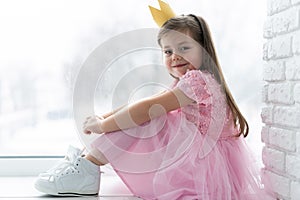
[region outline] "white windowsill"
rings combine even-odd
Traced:
[[[29,198],[34,199],[46,198],[50,197],[44,194],[37,191],[34,187],[34,182],[39,173],[43,172],[47,170],[57,163],[61,158],[17,158],[10,157],[12,158],[0,158],[0,188],[2,188],[0,191],[0,199],[4,198],[17,199]],[[113,170],[110,165],[105,165],[107,166],[101,167],[101,171],[103,171],[101,178],[100,196],[91,198],[92,199],[110,199],[119,200],[123,199],[138,200],[139,198],[133,196],[126,186]]]
[[[30,200],[37,199],[52,199],[50,200],[59,199],[63,199],[58,197],[50,196],[41,193],[34,188],[34,182],[37,177],[0,177],[0,199],[32,199]],[[81,199],[106,200],[142,200],[134,196],[121,181],[118,177],[108,176],[104,175],[101,179],[101,183],[99,196],[95,197],[67,198],[68,199],[72,199],[77,200]]]
[[[57,163],[61,158],[0,158],[0,177],[10,177],[31,176],[36,176],[40,173],[46,171]],[[102,171],[107,175],[117,176],[115,172],[113,170],[110,165],[105,165],[107,166],[101,167],[101,171]]]

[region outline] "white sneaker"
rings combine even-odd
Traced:
[[[54,173],[56,174],[60,173],[61,170],[67,165],[71,162],[72,162],[78,157],[82,154],[83,150],[81,150],[70,145],[68,148],[67,154],[65,155],[64,159],[61,160],[55,165],[51,168],[45,172],[40,173],[39,176],[49,176],[49,175]]]
[[[69,151],[69,155],[67,155],[63,161],[59,162],[56,166],[44,173],[40,174],[35,183],[35,188],[41,192],[52,195],[59,196],[93,196],[98,195],[100,186],[100,167],[94,164],[88,160],[80,156],[78,152],[75,148],[71,147],[73,154]]]

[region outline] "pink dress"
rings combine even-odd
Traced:
[[[137,127],[102,135],[95,140],[92,145],[104,154],[114,169],[133,194],[144,199],[175,200],[227,200],[264,199],[265,197],[258,172],[253,165],[253,160],[242,137],[237,138],[232,136],[239,131],[233,127],[232,114],[226,103],[224,94],[221,90],[220,86],[211,74],[202,72],[197,69],[186,73],[174,87],[177,87],[189,97],[195,101],[195,103],[170,112],[163,116],[156,118]]]

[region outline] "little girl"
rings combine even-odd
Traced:
[[[162,49],[166,68],[175,81],[171,89],[116,110],[105,115],[88,117],[84,123],[83,130],[85,134],[97,133],[101,134],[92,144],[93,149],[87,156],[82,156],[77,149],[70,149],[69,155],[61,163],[50,170],[40,175],[35,184],[36,188],[43,192],[54,195],[98,195],[100,180],[100,166],[110,163],[114,169],[133,194],[143,199],[188,200],[230,200],[261,199],[265,197],[259,177],[245,143],[244,138],[248,135],[249,127],[233,98],[225,82],[216,54],[209,29],[203,18],[193,15],[173,17],[164,23],[158,35],[158,42]]]

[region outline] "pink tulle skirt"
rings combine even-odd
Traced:
[[[266,195],[261,184],[259,172],[254,165],[255,163],[250,152],[247,147],[243,138],[225,138],[219,139],[212,143],[208,142],[206,135],[199,132],[194,124],[185,119],[184,115],[179,111],[173,111],[164,116],[154,119],[138,127],[114,132],[101,135],[92,143],[92,147],[97,149],[104,154],[114,169],[133,194],[144,199],[177,200],[230,200],[265,199]]]

